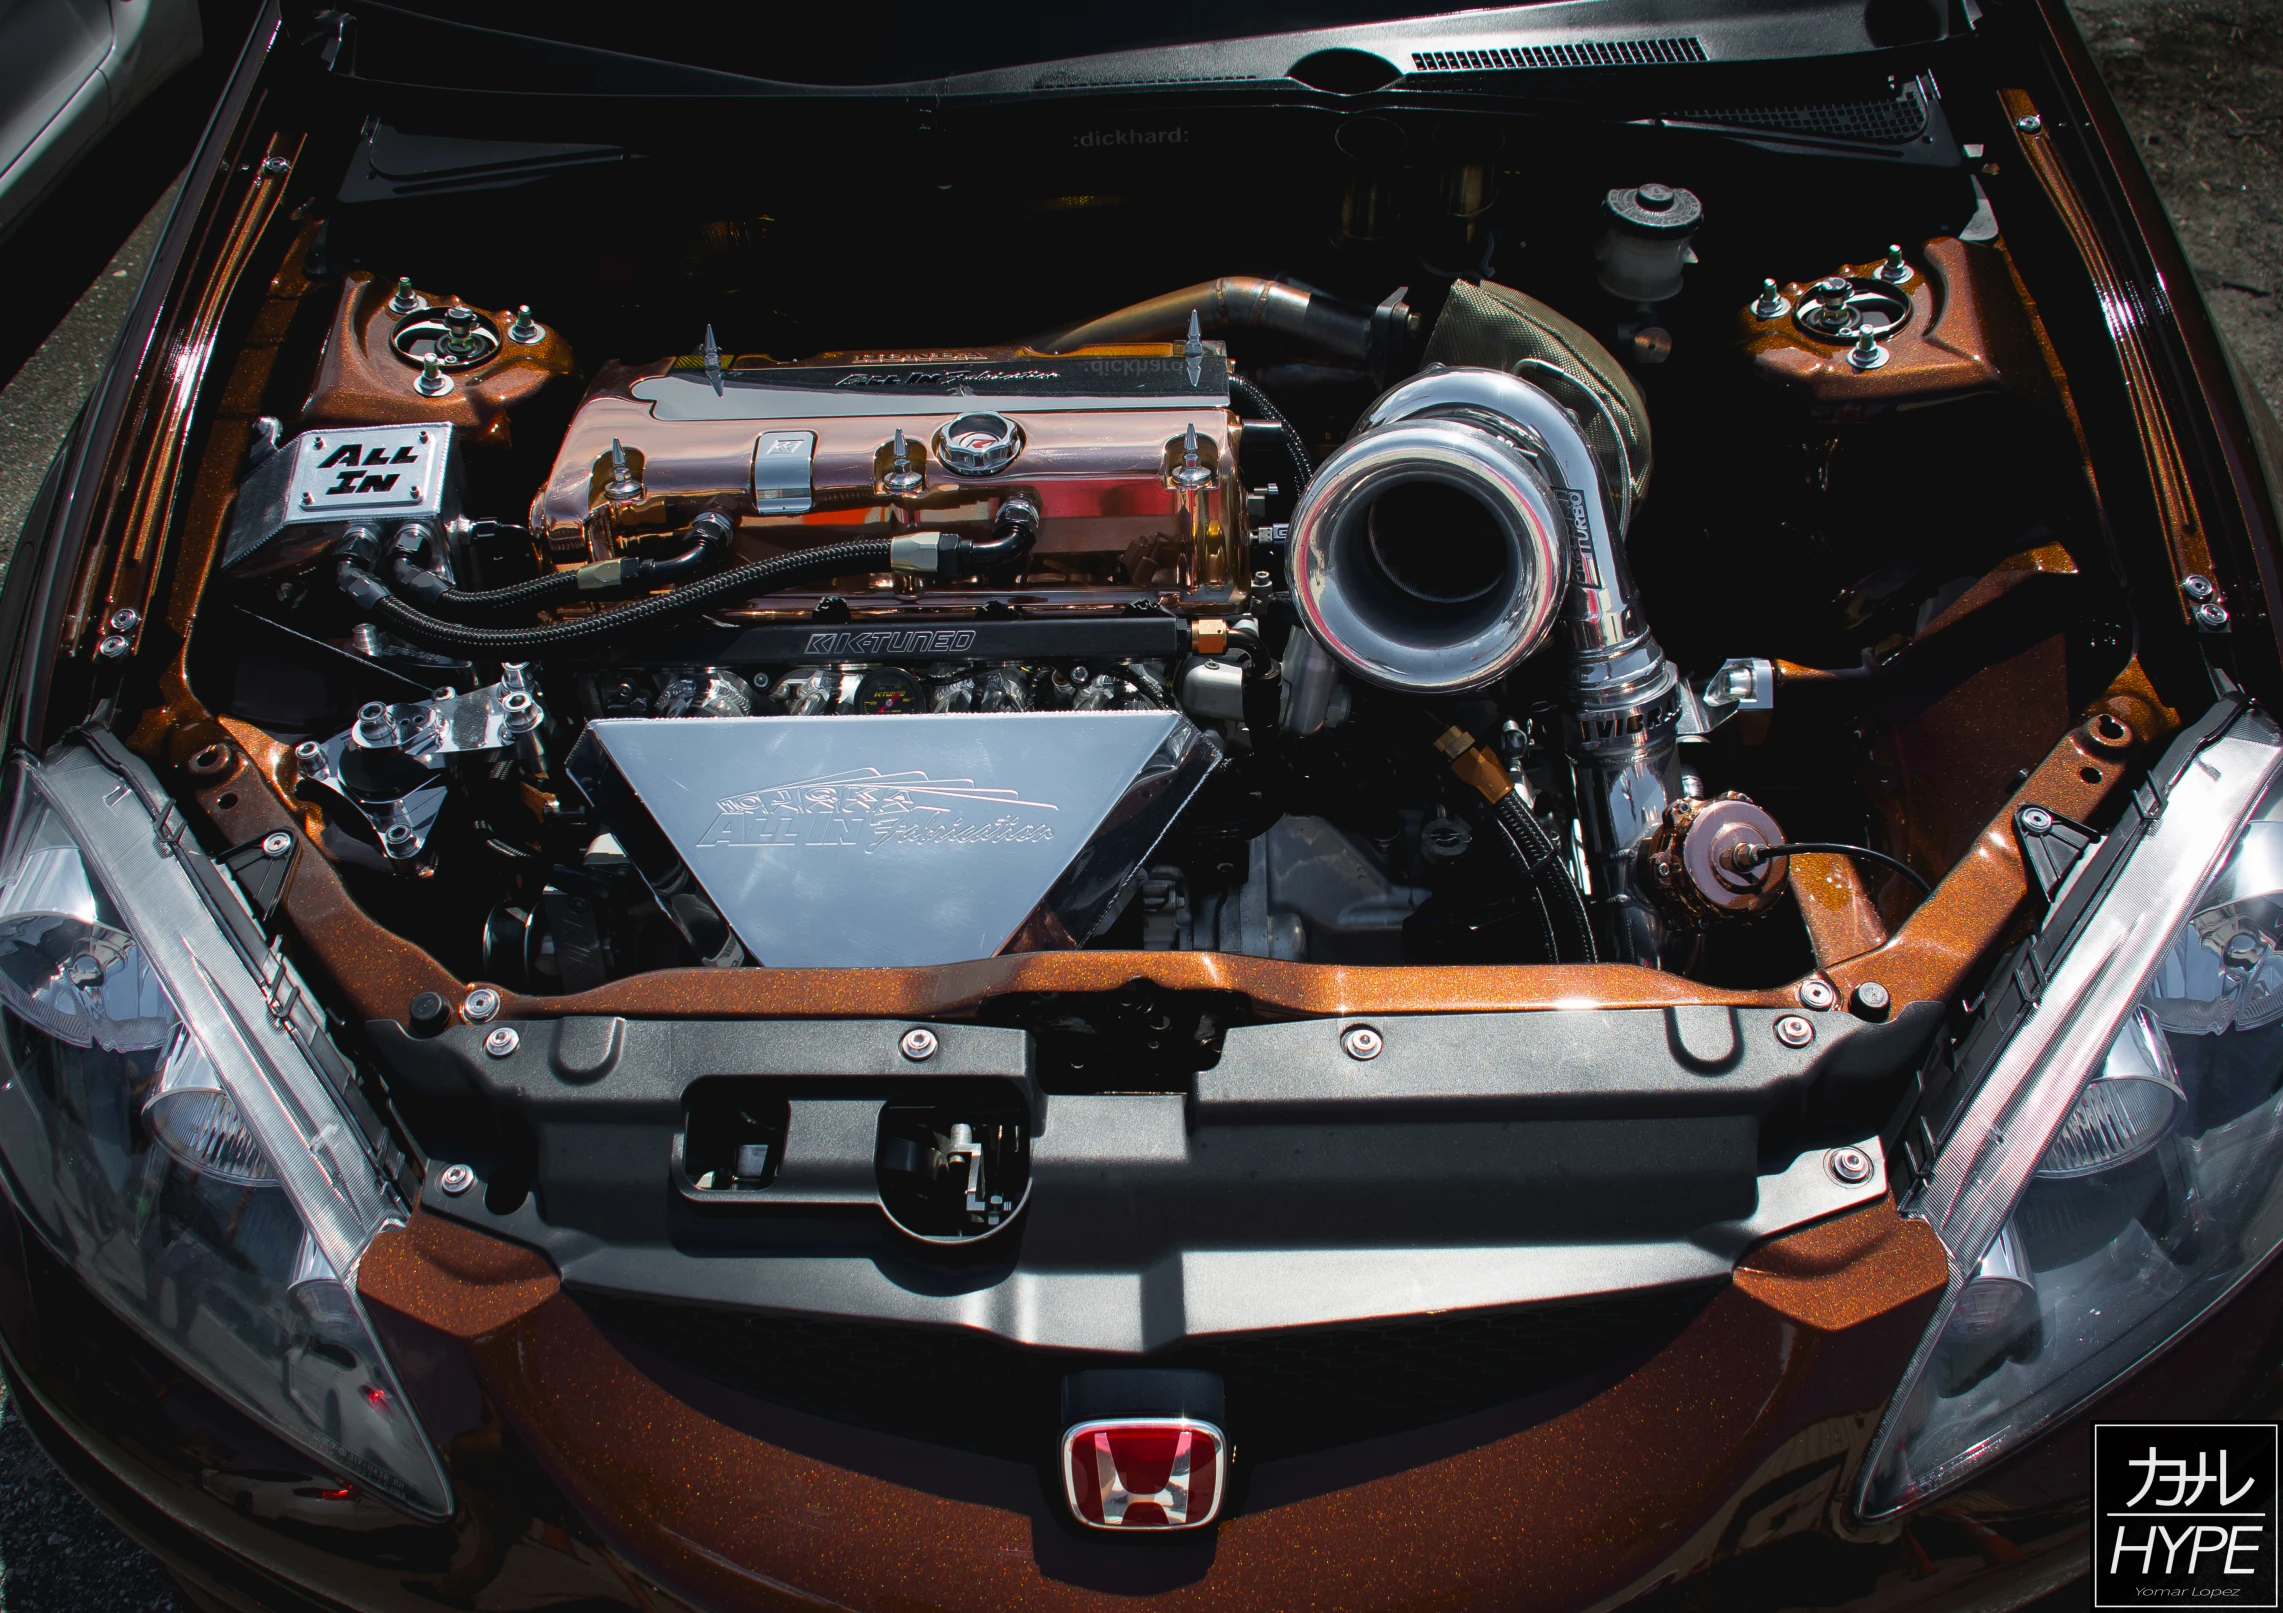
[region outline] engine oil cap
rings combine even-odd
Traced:
[[[1024,446],[1021,428],[1010,418],[993,412],[978,412],[959,416],[940,429],[933,444],[938,461],[960,475],[992,475],[1010,465]]]

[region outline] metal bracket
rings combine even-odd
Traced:
[[[2088,850],[2100,843],[2102,837],[2088,827],[2036,805],[2026,803],[2015,810],[2013,821],[2027,871],[2042,904],[2049,909]]]
[[[1738,713],[1772,711],[1775,700],[1776,679],[1773,660],[1765,658],[1732,658],[1723,662],[1698,691],[1689,691],[1684,683],[1680,738],[1704,738]]]

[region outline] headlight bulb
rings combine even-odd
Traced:
[[[2186,1100],[2170,1050],[2150,1008],[2136,1008],[2105,1055],[2101,1069],[2087,1085],[2040,1160],[2035,1174],[2041,1179],[2071,1179],[2100,1173],[2142,1157],[2165,1135]]]
[[[275,1173],[204,1053],[186,1027],[178,1027],[162,1059],[152,1094],[144,1103],[142,1117],[166,1152],[195,1172],[232,1185],[250,1187],[275,1183]]]

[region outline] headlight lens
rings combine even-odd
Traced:
[[[1866,1517],[1887,1517],[1950,1488],[2100,1392],[2225,1297],[2283,1242],[2283,852],[2283,737],[2262,717],[2249,713],[2193,753],[2156,817],[2121,859],[2016,1023],[1991,1057],[1907,1209],[1930,1220],[1952,1255],[1952,1284],[1874,1446],[1858,1506]]]
[[[62,1261],[157,1348],[331,1469],[425,1517],[450,1514],[450,1489],[437,1457],[364,1316],[353,1287],[356,1262],[382,1226],[405,1219],[402,1204],[353,1115],[346,1068],[284,963],[263,950],[249,914],[187,841],[146,771],[102,735],[94,745],[67,744],[44,763],[21,757],[8,764],[6,829],[0,840],[0,1026],[7,1038],[0,1090],[0,1155],[13,1201]]]

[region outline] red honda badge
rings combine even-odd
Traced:
[[[1066,1431],[1063,1441],[1066,1490],[1072,1510],[1085,1524],[1104,1529],[1155,1530],[1195,1528],[1212,1522],[1218,1513],[1225,1479],[1227,1442],[1220,1429],[1209,1423],[1176,1417],[1111,1419],[1081,1423]]]

